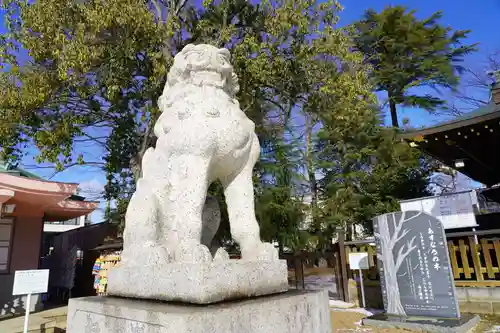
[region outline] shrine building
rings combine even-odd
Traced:
[[[425,128],[406,131],[399,135],[408,142],[410,146],[418,149],[449,167],[462,173],[475,181],[485,185],[486,189],[481,190],[482,194],[490,200],[500,204],[500,76],[498,72],[496,83],[492,85],[490,102],[479,108],[449,121]]]
[[[50,181],[45,180],[35,175],[10,164],[0,161],[0,279],[0,316],[12,313],[24,312],[24,303],[25,296],[12,296],[12,291],[15,271],[37,269],[39,268],[43,245],[44,222],[48,224],[57,221],[66,221],[89,215],[97,208],[98,202],[84,202],[84,198],[75,195],[78,184]],[[39,295],[32,295],[31,310],[35,310],[39,299]]]

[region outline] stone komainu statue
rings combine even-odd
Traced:
[[[210,197],[205,205],[208,186],[217,179],[222,182],[227,204],[232,237],[240,246],[243,260],[278,260],[277,250],[270,244],[261,241],[255,215],[252,171],[260,153],[260,147],[253,122],[244,114],[235,98],[238,88],[237,78],[230,62],[230,52],[226,49],[219,49],[210,45],[189,45],[176,55],[159,102],[162,113],[153,129],[157,139],[156,147],[147,149],[143,159],[143,174],[127,209],[122,265],[135,265],[139,259],[142,264],[158,264],[174,262],[208,262],[213,260],[208,247],[218,227],[220,216],[217,203]],[[201,222],[204,215],[205,225]]]

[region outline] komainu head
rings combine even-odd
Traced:
[[[175,56],[173,65],[170,70],[167,79],[167,86],[172,87],[180,83],[189,83],[197,85],[210,85],[219,87],[225,91],[232,97],[237,93],[239,88],[236,75],[231,64],[231,54],[226,48],[219,48],[206,44],[200,44],[198,45],[190,44],[186,46]]]
[[[163,92],[158,101],[158,105],[162,113],[162,115],[155,126],[155,133],[157,136],[168,132],[168,128],[172,125],[172,119],[184,119],[190,116],[184,108],[171,108],[172,104],[186,101],[193,103],[192,95],[200,96],[200,89],[204,86],[211,86],[221,90],[219,96],[227,95],[231,100],[237,104],[235,96],[239,89],[237,77],[233,70],[230,52],[224,48],[219,48],[206,44],[198,44],[200,45],[189,44],[182,49],[175,57],[174,62],[168,74],[166,83]]]

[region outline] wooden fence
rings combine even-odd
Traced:
[[[450,255],[450,262],[452,267],[453,275],[457,285],[466,286],[500,286],[500,240],[496,239],[494,240],[482,239],[477,243],[472,236],[466,240],[462,239],[448,241],[448,247]]]
[[[464,287],[469,286],[495,287],[500,286],[500,238],[482,238],[477,241],[473,233],[460,233],[460,236],[467,236],[454,239],[447,235],[448,240],[447,242],[451,266],[456,285]],[[365,244],[352,244],[353,242],[346,246],[346,261],[348,265],[348,252],[368,252],[369,263],[372,268],[365,274],[367,279],[372,280],[378,280],[377,262],[375,246],[368,244],[364,241]],[[351,269],[348,274],[352,274]]]

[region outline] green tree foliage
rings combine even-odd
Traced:
[[[405,143],[397,139],[395,130],[381,126],[372,118],[373,123],[366,122],[364,130],[350,135],[350,140],[345,140],[340,146],[337,139],[331,135],[336,129],[325,127],[319,134],[318,145],[321,151],[319,156],[321,172],[323,176],[319,183],[321,204],[316,213],[322,223],[314,226],[327,245],[333,231],[332,227],[341,226],[348,232],[348,238],[353,236],[352,225],[362,225],[369,234],[371,230],[371,219],[376,216],[385,213],[399,210],[399,200],[426,196],[431,194],[428,187],[431,175],[435,168],[434,164],[423,158],[417,150],[412,149]]]
[[[305,247],[309,236],[303,225],[306,208],[301,199],[300,186],[301,175],[299,170],[300,162],[300,149],[295,142],[285,142],[280,137],[264,143],[262,157],[256,168],[256,214],[261,226],[261,236],[267,241],[279,243],[281,252],[285,249],[294,251]]]
[[[241,107],[255,123],[262,148],[261,159],[255,169],[256,210],[265,240],[279,242],[282,248],[297,250],[305,248],[311,233],[324,248],[336,225],[352,225],[386,209],[404,194],[394,194],[403,180],[411,178],[407,170],[409,152],[380,127],[376,104],[362,54],[353,50],[354,45],[348,34],[336,27],[340,5],[334,1],[321,2],[301,0],[252,3],[245,0],[206,1],[200,8],[185,0],[164,0],[133,1],[129,0],[85,1],[41,0],[28,4],[22,0],[2,1],[8,31],[0,40],[0,111],[3,121],[0,125],[0,142],[3,154],[11,159],[19,158],[31,144],[39,149],[38,162],[52,163],[60,170],[76,165],[100,165],[107,175],[106,198],[117,206],[106,213],[111,220],[122,222],[129,198],[135,189],[135,180],[140,176],[142,153],[156,143],[151,130],[159,113],[157,102],[174,56],[187,43],[210,43],[229,48],[241,88],[238,97]],[[227,216],[221,184],[215,182],[208,191],[221,202],[223,222],[217,237],[224,243],[229,238]],[[101,159],[91,160],[91,154],[79,154],[76,148],[81,142],[92,143],[104,153]],[[313,209],[305,209],[302,197],[313,192]],[[424,185],[426,175],[415,174],[415,189]],[[313,223],[307,231],[301,228],[309,212]],[[305,131],[297,129],[297,117],[306,119]],[[322,126],[320,138],[316,138],[317,126]],[[24,49],[29,53],[21,58]]]
[[[460,30],[454,31],[450,28],[442,26],[438,22],[442,16],[442,12],[436,12],[426,19],[420,20],[415,15],[415,11],[409,11],[402,6],[386,7],[382,12],[378,13],[372,10],[367,10],[362,20],[353,25],[356,48],[364,54],[365,62],[371,65],[373,69],[371,76],[378,90],[387,92],[393,127],[399,127],[396,105],[401,105],[422,108],[429,111],[434,111],[438,108],[445,106],[445,101],[429,94],[416,94],[411,88],[426,86],[436,89],[441,87],[454,89],[457,85],[459,80],[458,74],[464,69],[461,65],[464,56],[476,50],[474,45],[466,45],[462,42],[467,36],[469,30]]]

